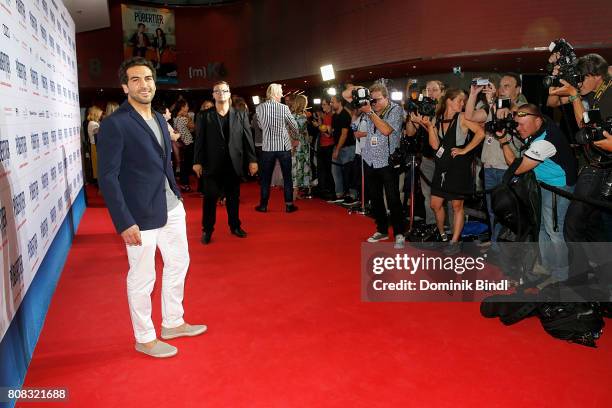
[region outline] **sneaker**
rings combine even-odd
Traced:
[[[342,197],[337,197],[326,201],[329,203],[342,203],[344,200],[344,198]]]
[[[343,201],[342,204],[351,204],[355,202],[356,201],[353,197],[349,196],[346,196]]]
[[[135,346],[136,351],[150,356],[156,358],[166,358],[174,356],[178,353],[178,349],[171,345],[161,341],[157,340],[155,344],[152,348],[145,347],[142,343],[136,343]]]
[[[451,241],[448,246],[446,246],[443,250],[444,255],[450,256],[455,255],[461,252],[461,242],[455,242]]]
[[[191,337],[199,335],[204,333],[207,329],[207,325],[190,325],[186,323],[176,328],[166,328],[162,326],[161,333],[161,337],[166,340],[175,338],[180,337]]]
[[[403,249],[405,246],[405,239],[404,235],[400,234],[399,234],[395,236],[395,241],[394,248],[397,249]]]
[[[354,201],[349,203],[345,202],[341,203],[342,206],[346,208],[360,207],[361,206],[361,202],[357,201]]]
[[[449,242],[449,239],[447,234],[445,233],[440,234],[439,231],[437,234],[438,238],[438,242]]]
[[[384,234],[379,232],[375,232],[372,236],[367,239],[367,242],[373,243],[376,242],[383,240],[387,240],[389,238],[388,235],[389,234]]]

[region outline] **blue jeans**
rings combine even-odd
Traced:
[[[563,234],[565,217],[570,203],[566,198],[556,195],[557,203],[557,231],[554,230],[553,215],[553,193],[543,188],[541,190],[542,199],[540,231],[539,235],[540,255],[543,266],[550,271],[552,276],[561,281],[567,280],[569,267],[568,255],[568,251]],[[573,192],[574,187],[565,186],[560,188],[569,192]]]
[[[338,159],[332,161],[332,174],[335,186],[335,192],[337,196],[342,196],[348,191],[351,179],[350,174],[352,169],[349,163],[352,163],[355,155],[355,145],[342,147],[337,158]]]
[[[276,160],[278,159],[279,161],[283,177],[284,189],[284,194],[285,204],[289,204],[293,203],[293,187],[291,171],[292,166],[291,153],[290,151],[263,151],[261,155],[261,184],[260,205],[267,206],[268,204],[270,193],[270,186]]]
[[[499,169],[493,168],[484,168],[484,186],[486,191],[495,187],[501,183],[506,170]],[[497,242],[497,237],[501,229],[501,224],[495,222],[495,217],[493,211],[492,211],[491,194],[486,194],[487,209],[489,215],[491,234],[491,240],[493,243]]]

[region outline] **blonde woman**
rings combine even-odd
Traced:
[[[113,101],[109,101],[108,103],[107,101],[106,108],[104,114],[104,118],[106,118],[108,117],[119,108],[119,104],[117,102]]]
[[[293,114],[298,126],[298,133],[295,137],[296,144],[292,149],[292,174],[294,193],[294,199],[298,198],[298,191],[301,190],[310,197],[311,178],[310,157],[310,137],[307,130],[307,125],[306,108],[308,101],[306,96],[302,95],[297,95],[293,103]]]
[[[97,160],[96,141],[96,137],[99,130],[101,117],[103,112],[98,106],[93,106],[88,109],[87,120],[87,132],[88,138],[90,145],[92,172],[92,176],[94,180],[97,180]]]

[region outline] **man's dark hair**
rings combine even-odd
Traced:
[[[577,69],[581,74],[586,75],[592,75],[596,76],[599,75],[605,79],[609,78],[608,69],[609,64],[603,57],[598,54],[592,53],[583,56],[578,59],[577,64]]]
[[[153,76],[154,81],[156,81],[156,70],[152,63],[148,60],[142,57],[133,57],[129,59],[122,62],[119,69],[118,74],[121,84],[126,84],[127,86],[128,81],[127,70],[132,67],[137,66],[144,66],[148,67],[151,71]]]
[[[330,97],[336,100],[336,101],[340,103],[342,107],[344,107],[346,103],[346,102],[342,96],[338,95],[334,95]]]
[[[138,23],[137,28],[138,26],[138,28],[142,26],[142,27],[146,27],[144,23]]]
[[[522,83],[520,75],[517,73],[511,72],[507,72],[502,75],[502,79],[504,77],[510,77],[515,79],[517,88],[522,86]]]
[[[518,107],[518,111],[522,111],[538,117],[544,121],[544,117],[540,109],[537,105],[531,103],[528,103],[521,105]]]

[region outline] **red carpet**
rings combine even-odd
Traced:
[[[478,304],[364,303],[360,300],[360,244],[374,229],[373,220],[357,215],[348,215],[344,209],[317,200],[299,201],[300,212],[285,214],[279,190],[274,191],[269,214],[255,213],[258,192],[256,184],[243,186],[241,216],[249,237],[243,241],[228,234],[225,209],[219,206],[217,225],[211,246],[200,245],[200,198],[196,193],[186,196],[191,265],[186,284],[185,309],[187,322],[208,324],[210,331],[201,337],[172,340],[180,354],[168,360],[155,360],[134,351],[125,284],[127,262],[124,248],[99,197],[89,196],[94,205],[86,211],[55,294],[25,382],[28,387],[68,387],[70,400],[60,406],[91,407],[387,407],[612,407],[612,330],[609,322],[597,350],[570,344],[549,337],[534,318],[506,328],[499,321],[480,318]],[[154,323],[160,328],[160,284],[154,293]],[[37,405],[24,403],[17,406],[31,407]]]

